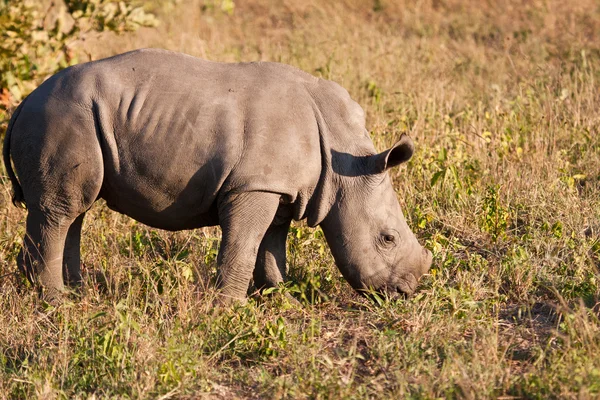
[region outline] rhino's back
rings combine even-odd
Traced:
[[[65,104],[72,104],[78,110],[88,110],[101,143],[104,161],[104,183],[100,194],[110,206],[147,224],[166,229],[178,229],[217,224],[216,201],[222,190],[261,190],[280,193],[295,202],[299,193],[315,186],[320,174],[319,132],[314,117],[314,105],[305,85],[317,85],[317,79],[292,67],[271,63],[252,63],[228,64],[205,61],[193,57],[161,50],[140,50],[70,68],[52,78],[38,89],[38,96]]]

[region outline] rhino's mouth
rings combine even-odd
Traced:
[[[374,299],[374,294],[381,298],[386,298],[392,300],[406,299],[414,293],[418,285],[418,279],[413,273],[409,272],[399,276],[390,275],[390,270],[385,267],[366,277],[361,277],[358,273],[354,272],[359,270],[355,265],[345,264],[340,269],[344,277],[358,293],[368,298]]]
[[[355,288],[358,292],[366,297],[373,299],[375,295],[393,300],[407,299],[414,293],[418,285],[418,281],[414,274],[409,273],[401,277],[397,277],[393,282],[375,286],[366,284],[362,282],[359,288]]]
[[[418,285],[418,280],[413,273],[409,273],[398,279],[398,281],[395,286],[397,292],[408,296],[412,295],[415,291]]]

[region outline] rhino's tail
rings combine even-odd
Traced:
[[[13,126],[18,117],[19,114],[25,101],[24,99],[12,115],[7,128],[4,140],[3,153],[3,159],[6,171],[11,182],[13,189],[12,201],[15,206],[21,206],[26,207],[22,188],[15,174],[11,163],[10,150],[11,135]]]

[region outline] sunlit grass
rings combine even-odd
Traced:
[[[342,84],[365,109],[372,139],[380,150],[407,132],[414,138],[418,150],[409,164],[390,173],[409,224],[434,255],[434,265],[414,298],[375,305],[355,295],[335,267],[320,231],[295,223],[287,239],[291,283],[265,297],[254,295],[246,306],[216,312],[211,309],[219,233],[218,228],[172,233],[153,230],[97,204],[85,221],[82,254],[86,282],[83,293],[57,308],[47,306],[13,273],[24,224],[24,212],[11,206],[6,181],[0,196],[0,398],[72,398],[76,397],[193,398],[206,394],[219,398],[534,398],[591,398],[600,396],[600,324],[598,320],[598,268],[600,257],[600,143],[598,139],[600,99],[600,12],[593,0],[499,3],[464,0],[430,1],[233,1],[223,9],[220,1],[148,2],[158,10],[161,26],[121,38],[105,37],[83,44],[94,59],[139,47],[162,47],[220,61],[280,61]]]

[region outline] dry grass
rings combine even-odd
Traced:
[[[600,263],[600,145],[599,140],[600,12],[596,1],[481,1],[467,0],[383,1],[238,0],[231,15],[220,10],[221,1],[183,1],[163,3],[152,1],[149,6],[158,8],[162,26],[124,37],[102,37],[83,46],[94,59],[139,47],[162,47],[220,61],[270,60],[287,63],[342,84],[365,109],[374,141],[380,149],[407,131],[416,140],[418,152],[408,166],[392,173],[405,214],[417,235],[434,253],[434,266],[417,296],[405,302],[372,305],[352,294],[334,266],[321,234],[297,223],[290,234],[289,255],[292,283],[287,289],[304,301],[302,308],[278,296],[256,298],[244,307],[215,314],[210,307],[219,231],[208,229],[172,234],[153,230],[97,205],[85,221],[83,247],[86,288],[81,297],[56,309],[42,306],[29,288],[23,288],[11,274],[24,226],[24,213],[10,205],[8,184],[2,185],[0,225],[0,398],[118,397],[169,398],[590,398],[600,396],[600,340],[598,270]]]

